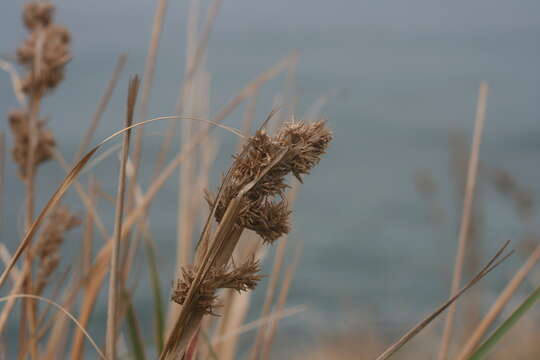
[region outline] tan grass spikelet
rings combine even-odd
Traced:
[[[24,93],[29,94],[32,92],[37,92],[41,94],[46,91],[55,88],[62,80],[64,76],[64,66],[71,58],[69,45],[71,39],[69,31],[64,27],[53,23],[54,6],[47,2],[39,2],[35,1],[25,5],[23,12],[23,21],[30,34],[21,46],[17,49],[17,57],[20,64],[26,66],[29,70],[26,76],[22,81],[22,89]]]
[[[30,140],[30,118],[27,112],[20,110],[16,110],[9,113],[8,117],[10,126],[14,139],[14,145],[12,151],[13,160],[19,165],[19,173],[22,178],[26,178],[27,166],[27,162],[29,158]],[[52,132],[45,127],[45,122],[41,120],[36,123],[38,137],[33,160],[33,166],[36,167],[47,160],[51,159],[56,143]]]
[[[266,242],[272,242],[290,231],[289,217],[290,213],[284,194],[285,189],[289,187],[285,178],[288,174],[292,174],[301,182],[301,176],[307,174],[320,160],[332,138],[332,134],[325,125],[324,120],[308,124],[297,122],[293,122],[286,124],[279,130],[277,135],[272,137],[267,134],[265,130],[259,130],[253,137],[249,138],[244,146],[244,151],[239,155],[235,156],[235,163],[231,169],[229,181],[224,184],[223,195],[217,205],[215,215],[216,219],[219,223],[231,199],[237,196],[242,188],[260,176],[263,170],[269,166],[280,151],[285,151],[283,159],[273,166],[246,194],[242,203],[238,221],[239,225],[254,231]],[[207,196],[209,203],[213,205],[213,200]]]
[[[220,289],[231,289],[240,292],[254,289],[262,277],[259,273],[260,271],[260,263],[252,258],[235,268],[228,270],[224,267],[211,269],[208,275],[204,280],[200,288],[199,300],[196,306],[196,310],[208,314],[215,314],[214,308],[218,306],[216,303],[217,299],[216,292]],[[175,282],[172,294],[170,299],[181,305],[184,303],[187,293],[195,277],[196,269],[185,267],[182,270],[182,278]]]

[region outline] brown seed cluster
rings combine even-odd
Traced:
[[[14,138],[13,158],[19,166],[19,174],[23,179],[27,177],[27,171],[50,159],[55,145],[53,134],[45,128],[44,121],[38,118],[39,106],[42,97],[60,83],[64,76],[64,68],[70,57],[70,35],[67,29],[53,23],[54,7],[50,2],[34,1],[25,5],[22,18],[23,22],[29,33],[28,37],[17,50],[17,60],[26,70],[22,83],[22,91],[30,98],[30,104],[27,108],[10,112],[8,118]],[[27,163],[32,158],[32,164]],[[30,157],[31,149],[33,152]]]
[[[217,202],[211,195],[207,194],[207,200],[213,209],[215,204],[215,217],[218,223],[224,221],[224,213],[235,198],[240,201],[235,203],[235,217],[227,220],[227,226],[233,226],[238,230],[249,229],[254,231],[267,243],[271,243],[290,231],[290,213],[284,191],[289,187],[286,181],[287,176],[292,175],[302,182],[302,176],[309,173],[325,152],[332,138],[331,132],[326,126],[324,120],[312,123],[291,122],[282,126],[273,137],[264,130],[258,130],[254,136],[247,139],[242,151],[234,156],[234,162],[224,179]],[[237,267],[232,266],[231,256],[239,236],[232,235],[224,241],[231,245],[226,251],[222,249],[214,260],[221,265],[211,266],[204,278],[197,281],[195,299],[188,309],[199,313],[212,314],[217,307],[217,289],[231,289],[242,291],[254,289],[261,278],[259,262],[252,259]],[[181,268],[182,274],[173,286],[171,299],[179,304],[184,305],[190,289],[193,285],[198,271],[204,264],[197,263],[193,266]]]
[[[70,46],[70,33],[66,28],[53,23],[54,6],[47,2],[36,2],[26,4],[23,13],[23,21],[29,32],[28,37],[17,50],[17,57],[20,64],[26,67],[28,71],[22,82],[22,90],[27,94],[34,92],[43,93],[56,87],[62,81],[64,74],[64,66],[71,59],[69,44]]]
[[[39,262],[39,269],[37,274],[36,287],[36,293],[39,294],[45,286],[50,276],[57,267],[60,260],[60,248],[64,240],[64,233],[79,225],[81,221],[77,216],[73,215],[67,207],[62,205],[58,205],[49,216],[46,224],[37,242],[33,251]]]
[[[216,291],[220,289],[232,289],[239,292],[254,289],[261,278],[258,274],[260,270],[260,263],[252,259],[239,266],[230,270],[223,267],[211,269],[208,276],[204,279],[198,295],[198,300],[195,311],[210,314],[215,314],[214,309],[219,305],[216,305],[217,299]],[[177,280],[174,285],[171,299],[180,305],[184,304],[187,294],[196,274],[196,269],[190,268],[182,268],[182,278]]]
[[[230,201],[248,184],[259,177],[277,158],[284,153],[282,157],[248,192],[244,197],[242,206],[238,220],[238,225],[256,232],[266,242],[270,243],[290,231],[289,211],[284,192],[289,187],[286,182],[286,176],[291,174],[301,181],[301,176],[307,174],[320,160],[332,138],[332,134],[323,121],[319,121],[309,124],[298,122],[293,122],[283,125],[275,136],[270,136],[263,130],[258,131],[254,136],[248,139],[242,152],[236,156],[230,175],[223,187],[222,194],[216,208],[216,220],[220,222]],[[208,198],[209,203],[213,206],[213,200]]]
[[[27,164],[30,146],[30,135],[29,116],[27,112],[20,110],[16,110],[9,113],[8,117],[11,130],[14,137],[14,146],[12,150],[12,155],[15,161],[19,166],[19,173],[23,179],[26,177]],[[52,132],[45,127],[43,120],[39,120],[37,124],[37,132],[38,137],[32,166],[36,167],[40,164],[48,160],[52,157],[53,151],[56,144]]]

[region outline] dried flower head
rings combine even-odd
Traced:
[[[26,177],[27,164],[30,146],[30,135],[29,116],[25,111],[17,110],[9,113],[8,117],[11,130],[14,137],[14,146],[12,150],[12,154],[15,162],[19,165],[19,173],[22,178]],[[51,158],[56,144],[54,137],[51,131],[45,128],[44,121],[40,120],[37,124],[37,134],[38,138],[34,156],[34,162],[33,166],[37,166]]]
[[[59,251],[64,239],[64,232],[72,229],[80,224],[80,220],[77,216],[73,215],[67,207],[62,205],[57,205],[49,216],[46,224],[37,242],[33,251],[39,262],[39,267],[36,284],[36,290],[39,294],[45,286],[50,276],[58,265],[60,258]]]
[[[22,82],[22,90],[27,94],[41,94],[46,91],[55,88],[63,78],[64,74],[64,67],[71,57],[70,52],[70,33],[66,28],[53,23],[54,7],[51,3],[47,2],[34,1],[26,5],[23,11],[23,21],[26,27],[30,32],[27,38],[17,50],[17,56],[19,63],[29,69]]]
[[[197,303],[195,307],[195,311],[209,314],[215,314],[215,308],[218,307],[216,291],[220,289],[232,289],[239,292],[254,289],[262,276],[257,275],[260,270],[260,263],[251,258],[243,264],[231,270],[227,270],[223,267],[217,268],[212,268],[200,287],[197,298]],[[182,270],[182,278],[177,280],[174,285],[171,300],[179,304],[184,304],[185,299],[196,274],[196,269],[183,267]]]
[[[17,51],[17,57],[20,63],[28,68],[29,71],[22,81],[22,90],[27,94],[34,92],[40,93],[55,88],[62,80],[64,76],[64,67],[71,58],[69,44],[70,46],[70,33],[66,28],[55,24],[52,24],[30,33],[28,37]]]
[[[320,160],[332,138],[332,134],[323,121],[319,121],[309,124],[298,122],[293,122],[283,125],[275,136],[270,136],[263,130],[258,131],[254,136],[248,139],[242,152],[236,155],[229,177],[225,181],[219,201],[216,208],[216,220],[220,222],[230,201],[239,194],[246,185],[261,177],[245,196],[238,220],[238,225],[253,230],[266,242],[272,242],[290,231],[289,214],[284,192],[288,186],[285,177],[290,173],[302,182],[301,176],[307,174]],[[278,157],[281,157],[262,178],[261,175]],[[214,202],[211,197],[207,197],[211,206]]]
[[[40,164],[51,158],[55,143],[53,135],[44,125],[44,121],[39,119],[39,105],[46,92],[56,87],[62,80],[64,76],[64,67],[70,58],[70,32],[65,28],[53,23],[54,7],[50,2],[33,1],[25,5],[22,16],[23,22],[29,33],[27,38],[17,50],[17,58],[19,63],[25,67],[26,72],[21,83],[22,91],[29,96],[29,106],[23,110],[12,111],[8,116],[11,129],[15,139],[15,144],[12,151],[15,162],[19,165],[19,172],[22,178],[26,178],[28,170],[33,170]]]

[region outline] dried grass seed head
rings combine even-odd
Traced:
[[[207,314],[211,314],[215,315],[215,309],[220,306],[217,302],[217,297],[216,292],[220,289],[232,289],[239,292],[251,290],[255,288],[262,277],[258,274],[260,271],[260,263],[254,259],[250,259],[243,264],[229,271],[224,267],[214,268],[210,269],[208,275],[203,281],[196,296],[197,300],[195,307],[195,311]],[[196,274],[196,269],[192,267],[188,268],[183,267],[181,277],[174,283],[171,300],[181,305],[183,305]]]
[[[65,27],[54,24],[53,21],[54,7],[51,3],[33,2],[25,6],[23,13],[23,21],[30,32],[27,38],[17,50],[17,57],[20,64],[26,66],[29,71],[22,81],[22,90],[27,94],[39,92],[40,93],[55,88],[62,80],[64,76],[64,66],[71,59],[70,50],[70,45],[71,37],[69,32]]]
[[[216,208],[216,220],[220,222],[230,201],[249,183],[260,177],[263,172],[285,151],[285,155],[264,175],[257,182],[245,196],[238,220],[239,225],[254,231],[266,242],[272,242],[290,231],[289,212],[285,198],[285,191],[288,186],[285,179],[288,174],[292,174],[301,181],[301,176],[307,174],[320,160],[332,138],[332,134],[323,121],[319,121],[309,124],[298,122],[293,122],[283,125],[279,130],[276,136],[269,136],[265,130],[260,130],[246,141],[243,151],[235,156],[230,174],[223,186],[222,194]],[[209,198],[209,203],[213,206],[213,200]]]
[[[30,143],[30,121],[28,113],[22,110],[16,110],[8,113],[8,118],[11,130],[14,137],[14,146],[12,150],[12,154],[14,161],[19,165],[19,173],[22,178],[26,178],[27,164],[29,155]],[[34,162],[33,166],[35,167],[48,160],[52,157],[56,143],[52,132],[46,128],[44,120],[38,120],[36,132],[38,138],[34,156]]]

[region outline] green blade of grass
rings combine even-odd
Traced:
[[[472,360],[480,360],[486,357],[494,347],[500,340],[517,322],[521,318],[540,298],[540,286],[512,313],[512,314],[508,319],[504,321],[482,345],[467,359]]]
[[[146,251],[145,250],[149,266],[149,273],[154,301],[154,314],[153,318],[154,322],[156,347],[159,355],[162,352],[164,343],[164,311],[163,306],[161,285],[160,284],[157,266],[155,251],[150,235],[145,226],[144,235],[144,239]]]
[[[140,332],[135,312],[133,308],[130,296],[127,291],[123,291],[123,296],[125,303],[127,307],[126,312],[126,316],[128,332],[133,348],[134,359],[139,360],[146,360],[144,349],[144,345],[142,341]]]

